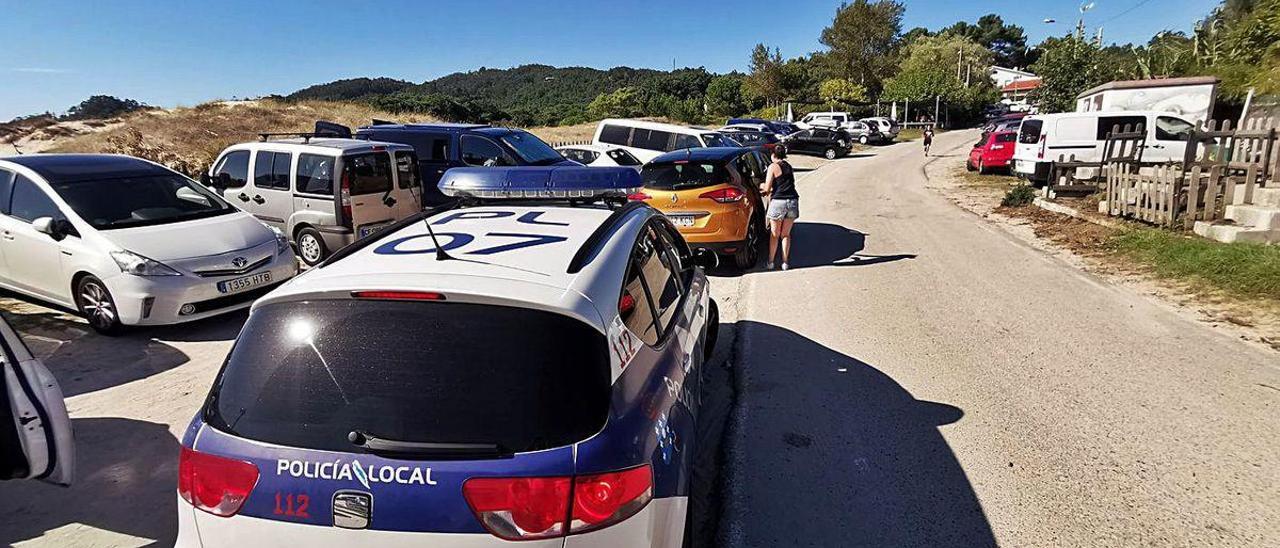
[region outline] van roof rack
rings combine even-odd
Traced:
[[[311,138],[322,137],[326,136],[313,132],[265,132],[257,134],[260,142],[264,142],[274,137],[299,137],[303,139],[304,143],[309,143]]]

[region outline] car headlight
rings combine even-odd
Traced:
[[[124,273],[139,276],[181,276],[179,272],[159,262],[128,251],[111,251],[110,255]]]
[[[291,250],[289,241],[287,235],[277,228],[272,226],[268,226],[274,235],[277,247],[277,255],[283,254],[287,251]]]

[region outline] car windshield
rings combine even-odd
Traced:
[[[293,447],[346,452],[358,449],[349,443],[347,434],[357,431],[388,439],[419,442],[495,444],[509,452],[524,452],[562,446],[582,440],[604,427],[610,401],[609,356],[604,336],[589,325],[560,314],[524,308],[449,302],[416,302],[342,299],[282,303],[263,306],[251,314],[214,385],[204,416],[214,427],[250,439]]]
[[[564,160],[562,155],[537,137],[525,131],[513,131],[500,139],[513,150],[527,165],[551,165]]]
[[[96,229],[105,230],[172,223],[225,214],[235,211],[229,204],[200,185],[181,175],[152,175],[101,180],[65,181],[52,184],[53,189],[79,217]]]
[[[652,163],[645,165],[642,171],[642,179],[645,188],[657,190],[674,190],[705,187],[729,182],[731,178],[724,166],[718,163],[706,162],[694,162],[681,161],[670,163],[656,164]]]

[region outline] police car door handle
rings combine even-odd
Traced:
[[[261,204],[265,203],[265,199],[260,195],[255,195],[252,199],[255,203],[260,204]]]
[[[237,197],[242,201],[248,202],[250,199],[249,195],[245,193],[240,193]]]
[[[512,455],[497,444],[475,443],[450,443],[405,441],[381,438],[359,430],[348,433],[348,439],[352,444],[363,448],[369,452],[382,455],[393,455],[438,458],[474,459],[481,458],[495,458]]]

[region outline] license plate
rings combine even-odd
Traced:
[[[361,226],[358,230],[358,238],[364,238],[378,231],[392,223],[380,223],[378,224],[367,225]]]
[[[692,227],[695,223],[695,219],[693,216],[681,215],[676,216],[669,216],[669,218],[676,227]]]
[[[234,293],[269,284],[272,280],[270,271],[231,280],[224,281],[217,284],[218,290],[222,293]]]

